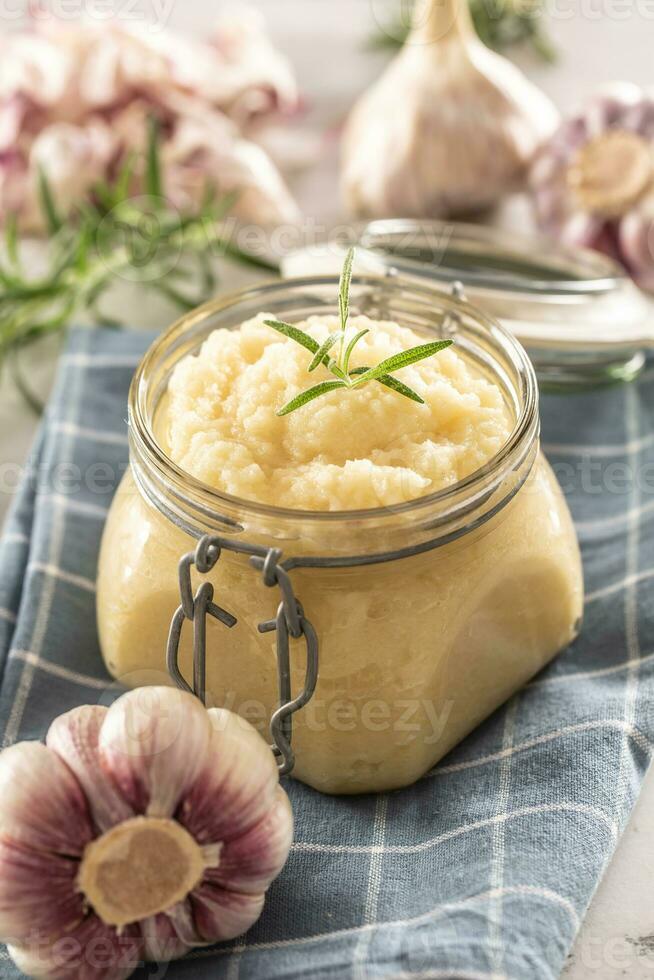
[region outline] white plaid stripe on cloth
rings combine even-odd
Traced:
[[[654,374],[651,366],[637,384],[570,396],[545,396],[542,405],[544,444],[568,498],[582,544],[587,592],[583,635],[567,651],[415,786],[397,793],[352,799],[324,797],[298,783],[288,782],[296,818],[296,835],[289,863],[271,890],[263,917],[243,940],[198,952],[167,968],[167,978],[414,980],[433,978],[536,980],[558,976],[587,905],[632,808],[654,746]],[[103,670],[96,639],[93,586],[100,534],[115,482],[98,492],[81,483],[72,490],[65,480],[99,461],[119,476],[126,464],[125,409],[129,379],[150,338],[140,333],[73,332],[27,479],[18,493],[0,551],[0,734],[5,744],[42,736],[53,716],[83,702],[110,701],[118,692]],[[0,978],[19,975],[6,957],[0,960]]]

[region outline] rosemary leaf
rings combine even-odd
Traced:
[[[115,183],[113,199],[115,205],[127,199],[129,195],[130,186],[136,165],[137,155],[134,151],[128,153],[125,160],[120,169]]]
[[[424,400],[415,390],[391,375],[385,374],[375,380],[382,385],[391,389],[420,404],[425,404]],[[364,373],[370,369],[366,367],[353,370],[350,374],[351,377]]]
[[[233,209],[240,197],[241,193],[237,188],[222,195],[218,200],[217,197],[217,191],[214,185],[209,184],[209,188],[213,188],[208,195],[208,202],[206,206],[206,211],[212,213],[215,221],[218,222],[227,216]]]
[[[216,188],[208,188],[202,205],[190,212],[179,213],[168,207],[163,196],[160,162],[158,123],[151,118],[142,156],[148,194],[156,197],[156,214],[151,199],[128,198],[137,161],[134,153],[125,159],[116,177],[100,184],[66,213],[64,222],[45,171],[38,171],[38,191],[48,238],[48,267],[37,279],[21,269],[15,218],[5,218],[4,238],[7,258],[4,267],[0,264],[0,365],[17,350],[45,335],[64,331],[74,314],[85,308],[101,323],[117,327],[121,326],[98,309],[99,300],[123,272],[143,271],[143,288],[154,287],[185,308],[202,301],[214,290],[215,280],[211,265],[212,247],[218,244],[221,255],[277,273],[279,267],[222,240],[226,230],[221,224],[238,195],[218,195]],[[193,283],[200,282],[200,296],[191,296],[192,288],[180,291],[181,264],[171,271],[170,258],[176,259],[183,256]],[[16,383],[35,409],[40,407],[27,386],[12,367]]]
[[[379,378],[387,373],[403,368],[433,355],[452,345],[452,340],[446,340],[420,345],[386,359],[365,373],[358,376],[355,382],[357,386]]]
[[[93,196],[106,212],[110,212],[116,204],[113,191],[109,184],[104,182],[101,182],[94,185],[92,189]]]
[[[348,344],[344,354],[342,367],[345,374],[347,375],[349,371],[349,364],[352,352],[359,341],[369,332],[369,328],[364,328],[357,333],[350,341]]]
[[[309,366],[307,371],[312,372],[323,362],[326,355],[328,355],[331,349],[340,337],[340,332],[335,332],[330,335],[319,348]]]
[[[349,316],[349,297],[351,285],[352,273],[352,269],[355,252],[354,248],[350,248],[347,253],[342,270],[339,285],[339,305],[341,325],[341,330],[345,333]]]
[[[279,266],[274,262],[266,258],[245,251],[238,246],[221,238],[217,233],[209,243],[214,253],[222,257],[231,258],[246,266],[249,266],[255,269],[279,274]]]
[[[272,320],[265,320],[264,323],[278,332],[291,339],[314,354],[318,351],[319,345],[311,336],[297,327],[282,321]]]
[[[206,252],[201,252],[199,256],[199,261],[202,278],[202,288],[205,298],[213,294],[216,286],[216,276],[212,266],[210,258]]]
[[[264,320],[265,324],[309,350],[314,356],[307,371],[312,372],[321,364],[325,364],[338,380],[334,382],[325,382],[303,392],[284,406],[277,414],[283,417],[320,396],[338,388],[354,388],[375,381],[419,404],[424,404],[422,397],[410,387],[388,373],[434,355],[452,344],[451,340],[432,342],[420,345],[386,359],[375,367],[359,367],[349,372],[349,363],[352,352],[363,336],[369,332],[368,328],[362,329],[351,339],[343,357],[343,343],[349,315],[349,293],[351,284],[354,249],[350,249],[347,253],[339,283],[339,293],[340,331],[332,334],[320,345],[300,328],[284,321]],[[338,339],[341,339],[338,358],[330,358],[329,353]]]
[[[9,360],[9,368],[14,384],[26,403],[34,414],[38,416],[43,412],[44,404],[40,397],[33,391],[26,379],[19,361],[19,348],[13,348]]]
[[[55,204],[49,181],[43,168],[39,166],[38,173],[38,186],[40,203],[45,219],[47,228],[50,235],[54,235],[62,228],[62,221]]]
[[[351,382],[349,376],[344,373],[335,359],[330,359],[327,366],[331,373],[333,374],[338,378],[346,383],[348,387],[351,386]]]
[[[346,388],[347,384],[343,381],[338,380],[336,381],[325,381],[309,389],[302,392],[290,401],[281,409],[277,413],[278,416],[284,416],[307,404],[309,402],[333,390],[340,388]]]
[[[146,166],[145,185],[146,193],[153,198],[163,198],[163,185],[162,181],[159,148],[159,123],[155,116],[150,116],[148,120],[148,135],[146,159]]]
[[[193,296],[188,295],[179,290],[164,278],[160,280],[155,280],[149,284],[152,289],[162,294],[184,311],[189,311],[198,306],[201,301],[201,297]]]
[[[17,218],[16,214],[12,212],[7,215],[5,229],[5,246],[7,255],[10,265],[14,268],[19,268],[20,265],[18,243],[17,226]]]

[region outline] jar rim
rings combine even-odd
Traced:
[[[364,224],[360,231],[358,250],[361,256],[382,268],[387,264],[395,267],[402,276],[429,276],[440,284],[459,276],[466,289],[480,289],[505,295],[541,297],[545,303],[554,295],[590,298],[619,290],[629,280],[618,264],[608,256],[590,249],[553,243],[537,233],[524,234],[498,227],[429,219],[376,219]],[[448,263],[448,252],[452,247],[457,251],[470,250],[466,257],[475,263],[457,268]],[[429,260],[411,253],[423,242],[433,253]]]
[[[130,446],[164,484],[173,484],[178,496],[188,490],[202,498],[204,506],[201,510],[224,523],[239,526],[224,515],[234,509],[251,517],[276,518],[290,525],[311,522],[324,525],[379,520],[423,513],[434,506],[455,505],[463,496],[468,503],[483,491],[487,496],[489,479],[517,466],[516,456],[526,455],[539,433],[538,390],[534,369],[522,345],[498,322],[462,298],[457,283],[451,293],[402,278],[392,267],[383,275],[362,274],[353,276],[351,286],[403,290],[405,294],[426,302],[430,308],[452,313],[461,320],[467,319],[482,328],[493,346],[509,360],[519,380],[519,409],[512,432],[500,450],[480,467],[458,482],[427,495],[397,504],[352,510],[316,511],[281,507],[231,495],[194,477],[173,461],[162,448],[154,430],[154,413],[148,404],[151,394],[150,377],[155,371],[157,363],[174,344],[205,321],[261,297],[262,301],[293,290],[338,286],[338,276],[309,276],[270,281],[211,300],[183,315],[157,337],[143,356],[130,385],[128,412]],[[192,351],[184,351],[175,363]]]

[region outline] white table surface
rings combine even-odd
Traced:
[[[654,774],[650,773],[630,822],[594,898],[563,974],[566,980],[647,980],[654,977]],[[374,28],[376,18],[387,0],[255,0],[254,5],[262,10],[279,45],[291,56],[310,106],[307,123],[338,123],[354,98],[379,71],[384,57],[365,51],[365,40]],[[601,83],[623,78],[646,85],[654,83],[654,2],[639,0],[559,0],[545,3],[551,14],[549,27],[561,54],[554,68],[537,63],[526,53],[518,59],[522,67],[563,107],[568,107]],[[25,458],[37,423],[6,379],[0,380],[0,523],[5,513],[18,470]],[[340,218],[336,184],[336,149],[327,152],[319,168],[294,179],[295,189],[306,213],[330,225]],[[185,0],[171,4],[170,26],[197,32],[207,20],[207,0]],[[33,350],[26,362],[38,392],[46,392],[51,378],[52,351],[44,347]],[[165,325],[168,312],[149,304],[142,319],[144,325]],[[523,224],[522,209],[510,209],[501,222]],[[142,1],[137,9],[153,10],[157,4]]]

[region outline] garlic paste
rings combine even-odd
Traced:
[[[569,512],[551,470],[536,446],[492,516],[477,526],[473,507],[467,525],[438,547],[410,557],[358,567],[293,569],[291,581],[320,642],[319,680],[313,701],[294,716],[295,776],[324,792],[341,793],[388,790],[412,783],[574,638],[582,616],[583,590],[579,552]],[[516,422],[500,387],[454,346],[396,373],[426,401],[422,406],[374,382],[353,391],[337,390],[282,418],[275,411],[301,390],[329,377],[324,368],[307,375],[311,354],[264,324],[264,314],[233,330],[214,330],[196,355],[183,357],[173,370],[153,427],[163,453],[189,476],[244,503],[268,505],[262,526],[244,537],[281,548],[288,554],[334,554],[343,512],[387,507],[397,539],[410,546],[415,516],[402,505],[457,486],[492,461],[507,443]],[[146,499],[128,471],[115,497],[104,535],[98,580],[98,613],[102,650],[110,673],[127,686],[166,682],[165,652],[168,627],[179,602],[177,563],[196,543]],[[208,621],[207,702],[239,711],[265,734],[278,697],[274,634],[259,634],[256,624],[273,617],[279,598],[240,557],[224,553],[209,577],[216,589],[215,601],[239,618],[233,629]],[[404,326],[358,316],[351,318],[347,336],[367,327],[370,331],[355,349],[351,366],[372,365],[425,339]],[[339,327],[336,316],[313,316],[300,325],[319,342]],[[293,691],[302,687],[304,647],[292,642]],[[274,519],[274,506],[298,512],[293,534],[282,532]],[[368,522],[365,515],[348,525],[354,551],[363,548]],[[190,678],[190,628],[183,633],[182,670]],[[309,511],[332,514],[336,522],[317,529]],[[381,531],[368,550],[385,551],[390,544]]]

